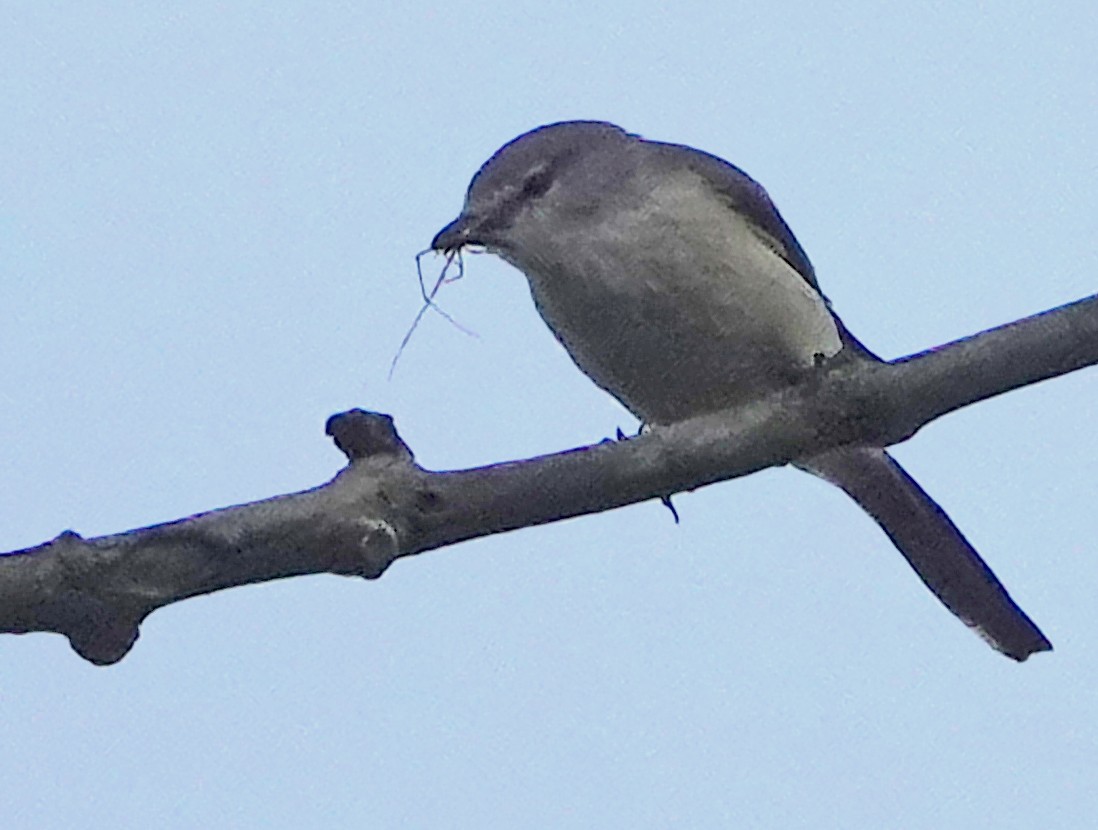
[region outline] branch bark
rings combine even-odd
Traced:
[[[468,539],[605,510],[704,486],[848,444],[893,445],[944,414],[1005,392],[1098,363],[1098,300],[1095,296],[890,363],[846,365],[822,370],[801,384],[743,406],[653,430],[638,437],[464,471],[432,472],[419,467],[387,416],[355,410],[329,418],[328,431],[350,462],[332,481],[312,489],[94,539],[67,531],[40,546],[0,555],[0,633],[48,631],[65,635],[76,652],[96,665],[118,662],[137,640],[140,622],[156,609],[183,599],[240,585],[306,574],[329,573],[377,578],[396,560]]]

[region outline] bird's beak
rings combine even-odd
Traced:
[[[435,235],[430,246],[432,250],[444,252],[456,251],[469,244],[473,244],[477,241],[471,236],[473,230],[467,217],[463,214],[447,225]]]

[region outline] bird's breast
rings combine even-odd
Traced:
[[[696,190],[672,186],[654,192],[635,209],[540,239],[523,248],[538,251],[537,257],[507,256],[527,275],[535,304],[552,331],[585,373],[647,423],[665,423],[739,402],[792,381],[814,363],[817,355],[832,356],[842,347],[836,324],[822,296],[731,208],[715,199],[698,199]]]

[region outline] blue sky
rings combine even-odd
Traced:
[[[518,458],[598,441],[633,420],[573,367],[536,315],[521,276],[489,257],[467,257],[465,279],[445,286],[440,302],[475,338],[429,314],[388,381],[389,361],[420,304],[413,257],[458,210],[470,175],[502,142],[535,125],[565,118],[604,118],[651,138],[693,144],[737,163],[765,184],[814,262],[821,283],[852,330],[885,357],[910,353],[1093,293],[1098,266],[1098,14],[1091,3],[924,3],[893,11],[873,3],[457,3],[35,3],[0,5],[0,354],[0,550],[36,544],[67,528],[100,535],[319,484],[338,471],[342,458],[322,434],[327,415],[356,405],[389,413],[423,465],[440,470]],[[82,663],[59,636],[0,637],[0,816],[8,827],[867,827],[1089,827],[1098,804],[1098,652],[1094,408],[1098,374],[1090,369],[951,414],[895,451],[973,541],[1058,649],[1019,666],[995,654],[936,604],[874,525],[836,491],[795,471],[776,470],[678,497],[679,527],[657,503],[481,540],[397,563],[379,582],[316,576],[236,590],[177,604],[148,618],[133,653],[111,669]]]

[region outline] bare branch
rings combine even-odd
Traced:
[[[465,471],[431,472],[418,467],[388,417],[355,410],[331,418],[327,430],[351,462],[332,481],[314,489],[214,511],[165,524],[88,540],[68,531],[41,546],[0,556],[0,632],[52,631],[66,635],[76,652],[98,665],[119,661],[135,643],[140,622],[155,609],[185,598],[245,584],[318,572],[378,578],[394,560],[464,540],[662,497],[753,472],[847,444],[890,445],[905,440],[932,419],[994,395],[1098,363],[1098,300],[1096,296],[897,361],[878,365],[857,362],[821,371],[801,384],[744,406],[657,429],[637,438]]]

